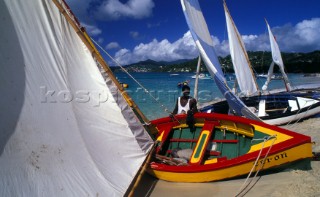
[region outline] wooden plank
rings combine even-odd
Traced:
[[[201,164],[202,161],[204,156],[209,142],[214,128],[217,124],[216,122],[206,121],[205,121],[204,125],[200,134],[198,141],[194,150],[193,151],[191,158],[189,162],[191,164],[197,165]]]

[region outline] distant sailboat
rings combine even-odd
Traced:
[[[291,91],[292,89],[290,82],[284,70],[284,65],[279,47],[274,36],[268,23],[267,20],[265,20],[267,25],[269,36],[270,43],[272,56],[272,62],[268,71],[267,79],[264,85],[263,84],[262,90],[267,90],[268,85],[274,75],[273,73],[274,65],[275,64],[279,66],[285,85],[287,91]]]
[[[1,82],[0,88],[2,96],[0,102],[0,190],[1,196],[124,196],[154,143],[127,103],[119,90],[117,82],[113,81],[114,77],[108,74],[106,84],[97,66],[97,62],[101,65],[105,64],[93,48],[84,30],[80,27],[71,11],[63,0],[34,0],[30,1],[20,0],[1,0],[0,5],[0,11],[2,27],[0,34],[1,44],[0,48],[1,68],[0,76]]]
[[[223,2],[227,26],[230,52],[234,69],[235,71],[237,82],[240,90],[237,97],[242,101],[247,108],[251,110],[255,117],[260,119],[270,124],[280,125],[308,118],[320,113],[320,105],[319,98],[314,98],[311,94],[302,92],[297,92],[293,94],[292,92],[275,92],[277,93],[262,92],[257,85],[256,78],[252,70],[250,62],[243,42],[241,36],[236,27],[225,2]],[[234,113],[233,108],[229,106],[232,101],[221,101],[203,107],[199,110],[220,113]],[[278,51],[273,50],[273,61],[282,66],[281,70],[284,78],[287,90],[292,90],[287,75],[285,74],[279,49]],[[268,80],[270,81],[273,73],[269,72],[270,76]],[[272,48],[276,48],[274,42],[272,42]],[[268,71],[273,70],[273,64]],[[250,118],[252,117],[246,116],[246,117]]]

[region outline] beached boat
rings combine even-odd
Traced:
[[[286,164],[301,161],[300,163],[306,162],[304,167],[308,168],[309,163],[312,156],[312,146],[310,137],[260,122],[235,116],[229,116],[221,114],[211,113],[198,113],[194,115],[195,121],[195,127],[191,128],[185,123],[186,115],[177,115],[175,119],[165,118],[151,121],[156,126],[159,132],[156,140],[157,144],[148,171],[152,175],[163,180],[177,182],[205,182],[222,180],[244,175],[251,173],[273,169],[277,169]]]
[[[191,0],[186,2],[190,5],[185,11],[185,16],[190,30],[206,66],[216,83],[222,94],[227,99],[224,101],[220,101],[201,107],[199,111],[206,112],[211,112],[231,114],[242,116],[253,119],[259,119],[271,124],[279,125],[294,122],[312,117],[320,113],[320,102],[318,89],[293,89],[285,72],[279,48],[276,43],[268,24],[269,34],[273,60],[268,73],[267,80],[261,91],[258,85],[254,74],[241,36],[236,27],[225,2],[223,3],[227,26],[230,52],[235,72],[237,88],[230,89],[227,84],[222,72],[221,66],[214,51],[213,42],[208,29],[199,4],[196,0]],[[278,92],[267,91],[267,87],[273,75],[273,70],[274,64],[279,65],[285,85],[286,89]]]

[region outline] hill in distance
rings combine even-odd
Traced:
[[[141,61],[130,65],[122,66],[129,72],[196,72],[198,58],[193,58],[195,59],[187,60],[186,59],[175,61],[169,62],[163,61],[159,61],[159,62],[152,60]],[[282,53],[282,57],[285,65],[286,73],[320,73],[320,51],[314,51],[309,53]],[[271,52],[250,52],[249,50],[248,55],[251,63],[256,73],[267,73],[272,60]],[[227,56],[219,58],[223,71],[227,73],[234,73],[230,55]],[[122,72],[121,67],[110,67],[115,72]],[[207,71],[205,67],[203,61],[201,64],[201,72],[205,72]],[[278,72],[278,68],[279,67],[275,66],[275,72]]]

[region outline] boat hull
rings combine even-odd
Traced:
[[[209,164],[205,167],[211,169],[203,169],[194,167],[185,167],[185,169],[170,169],[170,171],[165,167],[160,166],[156,164],[151,164],[151,168],[148,169],[148,173],[159,179],[172,182],[209,182],[216,181],[233,178],[248,174],[251,170],[255,162],[255,158],[250,159],[246,160],[241,164],[234,164],[233,161],[217,163],[218,164]],[[269,155],[266,160],[263,169],[267,169],[278,168],[286,164],[303,159],[302,157],[306,158],[310,157],[310,145],[304,144],[297,147],[292,148],[285,151]],[[263,159],[259,159],[257,168],[261,166],[263,162]],[[231,167],[224,167],[229,165]],[[257,169],[253,171],[254,173]]]
[[[274,125],[281,125],[298,121],[310,118],[320,113],[320,105],[318,92],[296,93],[298,92],[287,93],[289,92],[283,92],[274,94],[257,96],[247,97],[242,97],[241,99],[247,107],[253,109],[258,117],[266,123]],[[213,112],[225,114],[229,114],[229,106],[226,100],[223,100],[200,108],[200,111],[205,112]],[[265,106],[263,112],[264,113],[260,113],[261,109],[259,103],[264,100],[265,102]],[[292,103],[297,103],[293,105],[296,106],[294,110],[290,110]],[[303,103],[298,101],[303,99],[308,101]],[[307,104],[311,102],[313,104]]]
[[[221,120],[219,128],[225,128],[224,123],[226,122],[233,122],[237,125],[246,124],[253,127],[255,132],[263,133],[269,136],[277,135],[274,141],[270,140],[263,143],[258,143],[251,146],[246,153],[232,158],[221,155],[214,158],[204,158],[200,163],[192,163],[192,159],[185,165],[170,165],[154,160],[149,164],[148,173],[157,178],[162,180],[174,182],[206,182],[217,181],[236,177],[248,174],[252,170],[253,172],[258,171],[262,171],[279,168],[283,165],[306,159],[308,163],[312,155],[312,147],[310,137],[293,132],[274,126],[265,124],[265,123],[253,121],[244,118],[219,114],[211,114],[199,113],[195,115],[196,121],[200,121],[202,123],[208,120]],[[170,135],[164,136],[161,131],[163,127],[159,126],[160,129],[158,137],[159,144],[165,143],[165,140],[172,140]],[[163,119],[154,121],[155,125],[161,125],[168,120]],[[171,122],[175,129],[182,125],[177,123]],[[239,133],[242,139],[251,134]],[[181,122],[183,122],[183,116],[178,116],[177,119]],[[237,133],[237,130],[231,131]],[[194,149],[197,149],[197,145]]]

